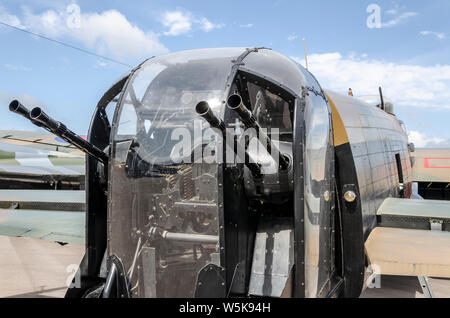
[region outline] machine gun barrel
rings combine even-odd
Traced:
[[[196,107],[196,112],[209,123],[211,127],[221,130],[223,136],[229,144],[230,148],[237,154],[237,151],[234,146],[226,136],[226,128],[224,122],[214,114],[209,105],[206,101],[201,101],[203,102],[198,103]],[[253,176],[257,177],[261,176],[261,168],[259,164],[255,163],[249,161],[249,157],[246,151],[245,156],[245,163],[249,170],[252,172]]]
[[[196,107],[196,112],[209,123],[211,127],[219,129],[224,133],[225,133],[225,126],[224,122],[215,115],[212,111],[207,101],[203,101],[199,103],[198,103]]]
[[[234,94],[229,97],[227,103],[228,108],[236,112],[244,124],[247,129],[255,129],[260,139],[267,141],[267,151],[272,154],[274,149],[279,155],[279,165],[281,170],[286,170],[289,166],[289,162],[286,156],[281,153],[276,147],[273,143],[271,139],[263,130],[252,113],[243,103],[242,99],[240,95]]]
[[[9,107],[10,111],[20,115],[26,118],[32,122],[34,124],[40,127],[42,127],[44,126],[40,123],[32,120],[30,115],[30,111],[23,105],[17,100],[13,100],[9,105]]]
[[[34,108],[32,111],[27,113],[27,109],[20,104],[19,102],[15,103],[14,102],[10,104],[10,110],[14,112],[18,113],[29,119],[33,123],[48,130],[57,136],[67,141],[85,153],[90,155],[105,164],[109,163],[108,162],[108,156],[102,151],[95,146],[80,137],[73,132],[68,129],[65,125],[55,120],[50,117],[38,107]]]

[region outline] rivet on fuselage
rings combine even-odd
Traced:
[[[356,199],[356,195],[354,191],[347,191],[344,195],[344,197],[345,201],[350,203],[355,201]]]

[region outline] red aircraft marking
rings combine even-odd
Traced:
[[[431,169],[450,169],[450,166],[430,166],[429,160],[449,160],[450,162],[450,158],[424,158],[424,168]]]

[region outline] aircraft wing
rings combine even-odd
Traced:
[[[54,140],[54,136],[48,135],[40,136],[30,132],[11,132],[0,131],[0,188],[7,189],[19,188],[33,190],[0,190],[0,235],[33,237],[57,242],[77,244],[84,244],[85,218],[85,192],[73,190],[36,190],[42,188],[62,188],[58,184],[61,183],[63,188],[79,188],[85,173],[85,156],[63,141]]]
[[[50,134],[42,134],[34,132],[22,131],[0,130],[0,142],[18,146],[24,146],[39,149],[53,151],[72,153],[78,155],[82,155],[82,152],[75,147],[60,138]]]
[[[84,175],[85,171],[84,164],[85,160],[84,156],[68,153],[41,149],[33,147],[15,145],[6,143],[0,142],[0,174],[10,173],[12,174],[35,175],[68,175],[75,176]]]
[[[46,240],[64,243],[79,244],[81,245],[85,243],[85,191],[41,190],[35,190],[31,191],[23,190],[0,190],[0,235],[11,236],[18,236],[38,238]]]
[[[373,269],[384,275],[421,276],[450,278],[450,201],[418,200],[389,198],[384,201],[377,212],[378,227],[373,230],[365,244],[367,258]]]

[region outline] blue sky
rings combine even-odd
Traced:
[[[100,1],[0,0],[0,21],[71,44],[134,66],[147,57],[186,49],[229,46],[265,46],[281,52],[303,63],[302,37],[307,40],[310,68],[324,87],[343,92],[352,87],[355,95],[376,94],[378,86],[383,86],[386,95],[395,102],[397,115],[405,121],[411,131],[411,139],[419,146],[450,147],[450,18],[450,0],[415,1],[355,1],[290,1],[286,0],[266,1],[204,1],[146,0],[120,1],[116,0]],[[105,90],[128,69],[127,68],[23,33],[0,26],[0,129],[36,130],[34,126],[8,112],[7,105],[11,99],[18,96],[30,106],[43,106],[57,119],[65,122],[77,133],[86,134],[93,108]],[[375,3],[380,9],[381,19],[379,28],[368,28],[367,21],[369,14],[366,7]],[[73,20],[74,6],[80,8],[80,18]]]

